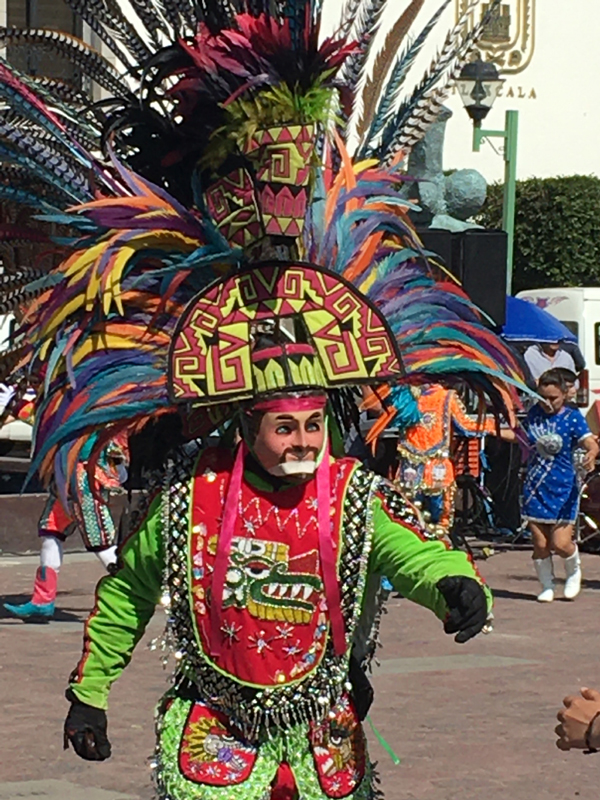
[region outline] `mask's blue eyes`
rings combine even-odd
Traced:
[[[290,435],[295,428],[287,424],[279,424],[275,430],[277,435]],[[318,432],[321,428],[321,421],[310,421],[305,424],[305,432]]]

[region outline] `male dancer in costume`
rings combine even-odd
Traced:
[[[256,394],[258,399],[240,403],[238,423],[242,439],[234,453],[231,448],[188,449],[175,457],[174,468],[121,549],[118,571],[98,585],[97,603],[87,626],[83,658],[72,676],[68,696],[72,703],[64,733],[83,758],[103,760],[110,755],[105,712],[110,685],[128,662],[163,592],[168,595],[171,643],[177,663],[174,687],[161,701],[158,723],[157,778],[161,798],[226,798],[236,786],[236,796],[250,800],[267,797],[372,797],[372,775],[361,724],[369,702],[361,692],[362,671],[372,655],[376,592],[382,573],[407,597],[431,609],[460,643],[468,640],[484,627],[491,599],[466,555],[424,538],[415,510],[386,482],[347,457],[331,455],[336,423],[326,391],[309,383],[330,371],[334,363],[319,357],[320,345],[344,327],[344,318],[335,319],[335,309],[352,301],[356,327],[347,329],[345,355],[355,352],[359,372],[368,368],[365,358],[386,330],[385,322],[354,293],[330,274],[301,265],[261,267],[216,285],[189,308],[172,350],[173,396],[218,403],[214,395],[202,397],[197,388],[227,374],[228,358],[220,354],[223,342],[213,341],[203,353],[205,313],[210,309],[221,336],[236,328],[242,339],[234,361],[249,362],[254,389],[274,375],[304,374],[302,382]],[[373,382],[397,364],[391,338],[383,372],[369,376]],[[313,305],[316,288],[326,289],[330,303]],[[283,315],[274,316],[266,301],[278,300]],[[269,337],[259,334],[268,321]]]

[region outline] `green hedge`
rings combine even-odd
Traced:
[[[554,286],[600,286],[600,177],[577,175],[544,179],[532,179],[517,182],[516,197],[515,241],[513,278],[513,293],[524,289]],[[476,221],[488,228],[501,227],[503,184],[493,184],[488,189],[488,197]]]

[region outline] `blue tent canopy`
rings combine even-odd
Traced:
[[[508,295],[506,307],[506,320],[502,330],[503,337],[510,341],[535,342],[547,342],[568,341],[577,343],[577,336],[570,331],[565,325],[546,311],[529,301]]]

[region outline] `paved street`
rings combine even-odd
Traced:
[[[403,762],[396,768],[370,732],[371,750],[379,762],[386,799],[394,800],[597,800],[600,755],[563,754],[554,747],[554,716],[561,698],[581,685],[600,685],[600,557],[584,556],[585,589],[576,603],[558,602],[544,607],[534,602],[535,584],[527,551],[497,554],[479,566],[497,596],[495,632],[460,647],[442,632],[433,615],[402,600],[392,599],[382,629],[381,665],[374,679],[377,698],[371,717]],[[158,611],[130,666],[112,692],[108,723],[114,756],[104,764],[89,764],[62,750],[61,726],[67,705],[63,697],[65,683],[81,649],[82,621],[92,604],[93,585],[102,572],[94,556],[70,554],[61,573],[58,619],[51,624],[27,625],[0,616],[0,800],[115,800],[152,797],[149,761],[153,744],[152,706],[168,681],[157,654],[146,647],[161,631],[162,612]],[[34,558],[0,558],[0,592],[3,600],[26,599],[37,563]]]

